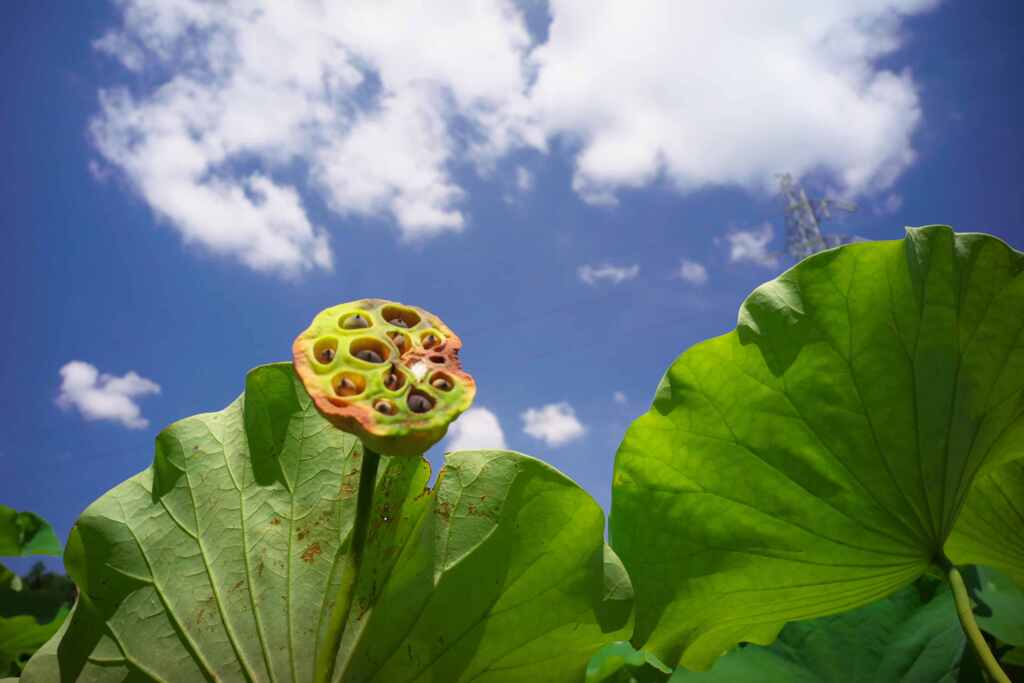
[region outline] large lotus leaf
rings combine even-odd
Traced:
[[[0,556],[24,556],[36,554],[57,555],[61,553],[61,545],[50,525],[37,514],[29,512],[19,512],[5,505],[0,504]]]
[[[956,563],[989,565],[1004,571],[1016,581],[1019,586],[1024,587],[1024,459],[1018,459],[1001,465],[974,483],[946,546],[947,555]],[[1017,313],[1024,318],[1024,310]],[[1019,436],[1017,446],[1021,447]]]
[[[771,643],[785,622],[837,613],[883,598],[920,576],[939,555],[973,480],[1024,451],[1024,255],[989,235],[955,234],[944,225],[908,230],[905,240],[853,244],[814,255],[752,293],[740,308],[738,330],[695,346],[673,362],[659,386],[652,409],[633,423],[618,452],[613,485],[611,542],[628,569],[637,593],[637,630],[633,640],[667,661],[702,670],[737,642]]]
[[[312,681],[317,648],[324,642],[352,522],[362,452],[354,438],[333,428],[316,410],[288,363],[257,368],[248,377],[245,395],[221,412],[198,415],[173,424],[158,436],[154,466],[109,491],[82,514],[69,541],[65,562],[82,592],[67,626],[31,660],[23,682],[134,680]],[[567,477],[533,458],[501,450],[452,453],[433,490],[428,490],[429,466],[419,458],[381,458],[366,552],[352,610],[336,659],[334,681],[578,681],[589,658],[602,644],[629,635],[632,592],[622,565],[603,542],[603,514],[594,501]]]
[[[736,649],[721,657],[709,672],[693,672],[678,668],[669,683],[732,683],[736,681],[757,681],[761,683],[954,683],[959,680],[962,657],[974,657],[974,652],[965,649],[966,642],[957,617],[951,593],[946,589],[929,600],[923,599],[917,588],[912,585],[885,599],[842,614],[788,624],[770,647],[751,645]]]

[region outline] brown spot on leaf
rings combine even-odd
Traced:
[[[277,517],[273,517],[271,520],[270,524],[274,526],[275,526],[279,525],[281,520]]]
[[[233,585],[229,591],[230,592],[232,592],[240,588],[244,583],[244,579],[240,579]]]
[[[446,521],[450,519],[451,511],[451,505],[446,501],[441,501],[435,509],[436,514],[437,514],[446,520]]]
[[[311,563],[322,553],[319,542],[314,542],[305,549],[301,554],[301,558],[304,562]]]

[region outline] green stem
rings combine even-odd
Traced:
[[[1007,675],[1002,669],[990,649],[975,621],[969,596],[961,574],[955,566],[946,558],[942,558],[942,563],[945,570],[948,582],[952,589],[958,616],[964,631],[979,657],[983,666],[991,679],[997,683],[1011,683]]]
[[[364,447],[356,504],[356,517],[354,522],[349,550],[346,554],[336,599],[332,608],[327,631],[317,651],[314,676],[315,683],[328,683],[333,675],[334,665],[351,608],[361,566],[369,525],[373,494],[380,457],[378,453]]]

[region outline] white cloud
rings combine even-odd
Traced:
[[[120,377],[99,373],[96,367],[86,362],[74,360],[64,365],[60,370],[62,380],[56,404],[64,409],[76,408],[86,420],[106,420],[118,422],[127,428],[140,429],[147,427],[149,423],[142,415],[135,398],[160,392],[160,385],[131,371]]]
[[[878,213],[887,214],[893,214],[900,210],[903,204],[903,196],[897,193],[891,193],[884,199],[878,209]]]
[[[634,279],[639,274],[639,265],[635,264],[630,266],[615,266],[608,264],[598,266],[586,265],[578,266],[577,273],[580,280],[589,285],[595,286],[601,281],[606,281],[614,285],[616,285],[628,280]]]
[[[683,259],[675,274],[679,278],[696,286],[703,286],[708,280],[708,273],[705,266],[699,262]]]
[[[683,191],[724,183],[772,192],[776,173],[788,171],[798,176],[819,167],[833,174],[844,192],[854,193],[887,187],[913,160],[910,138],[922,115],[912,74],[877,68],[877,60],[900,47],[902,18],[931,9],[937,0],[874,0],[867,2],[800,0],[767,6],[758,0],[724,3],[652,2],[641,13],[628,3],[593,3],[582,0],[553,0],[550,39],[530,56],[539,75],[530,100],[548,136],[561,134],[579,146],[573,186],[583,197],[609,204],[617,189],[637,187],[664,178]]]
[[[516,185],[519,191],[525,193],[531,191],[534,183],[533,176],[529,170],[522,166],[516,166]]]
[[[503,430],[496,415],[485,407],[474,407],[462,414],[450,427],[446,443],[446,450],[451,451],[485,449],[507,449]]]
[[[757,0],[720,4],[660,2],[638,12],[630,4],[553,0],[547,43],[534,45],[519,10],[508,0],[435,4],[375,3],[208,3],[197,0],[120,0],[122,24],[96,40],[96,49],[117,59],[131,72],[132,89],[115,84],[100,92],[100,110],[90,129],[104,161],[121,170],[150,207],[191,243],[234,258],[258,270],[292,275],[333,266],[327,230],[309,217],[309,200],[319,199],[337,215],[388,218],[408,242],[463,230],[469,219],[454,168],[468,164],[486,176],[510,150],[544,151],[555,138],[576,158],[572,188],[588,203],[615,205],[617,191],[663,181],[682,192],[728,184],[774,193],[776,172],[830,174],[842,196],[883,192],[915,158],[910,139],[922,116],[912,74],[879,67],[879,60],[901,47],[903,18],[932,9],[937,0],[796,0],[768,8]],[[533,184],[519,167],[516,186]]]
[[[585,434],[586,428],[579,422],[571,405],[565,402],[553,404],[548,404],[540,408],[530,408],[520,415],[524,423],[524,431],[529,435],[545,442],[548,446],[557,447],[580,438]]]
[[[778,262],[778,255],[768,250],[774,235],[772,223],[764,223],[759,227],[744,231],[735,231],[726,235],[726,239],[729,245],[729,262],[734,263],[752,263],[767,267],[775,267]]]
[[[623,392],[619,391],[614,391],[613,398],[616,403],[623,404],[627,402],[627,397]]]

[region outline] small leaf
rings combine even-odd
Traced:
[[[52,555],[60,555],[62,547],[50,525],[37,514],[29,512],[19,512],[5,505],[0,504],[0,556],[24,556],[37,554]]]
[[[753,292],[740,308],[738,330],[695,346],[674,361],[660,384],[651,410],[632,424],[617,454],[613,486],[610,541],[625,563],[638,593],[635,642],[670,662],[702,670],[737,642],[771,643],[785,622],[841,612],[883,598],[923,574],[939,557],[973,481],[1024,452],[1024,255],[987,234],[954,234],[947,226],[908,229],[905,240],[854,244],[816,254]],[[1017,544],[997,533],[983,536],[985,548]]]
[[[52,637],[60,627],[69,612],[65,607],[51,621],[40,624],[32,616],[0,617],[0,675],[16,675],[20,672],[22,663]]]
[[[1024,646],[1024,591],[1008,577],[997,570],[989,567],[977,566],[979,588],[976,599],[985,606],[983,610],[975,609],[976,620],[980,628],[1006,643],[1016,646]]]

